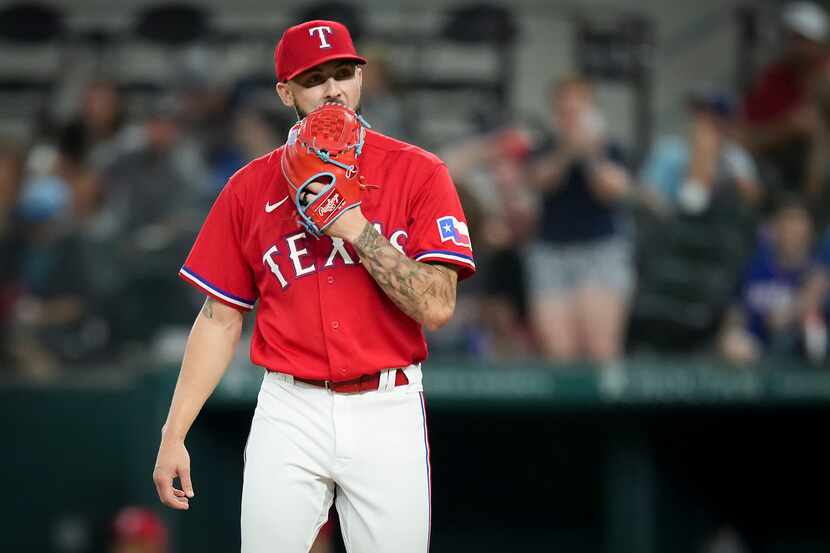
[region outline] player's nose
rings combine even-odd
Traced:
[[[333,100],[342,103],[343,101],[343,95],[342,91],[339,86],[338,81],[334,77],[330,77],[324,84],[324,96],[327,101]]]

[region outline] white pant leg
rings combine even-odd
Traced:
[[[281,382],[278,375],[268,374],[263,381],[246,448],[242,500],[241,529],[242,553],[307,553],[315,538],[319,529],[326,520],[333,497],[334,484],[329,471],[333,450],[333,428],[331,422],[331,395],[324,389]]]
[[[419,380],[417,385],[397,388],[388,392],[375,392],[348,397],[352,426],[348,459],[339,461],[335,475],[338,486],[336,501],[344,542],[349,553],[426,553],[429,547],[431,496],[426,421]]]

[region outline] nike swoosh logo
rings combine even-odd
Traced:
[[[265,206],[265,210],[267,213],[271,213],[275,210],[286,201],[288,200],[288,195],[281,200],[274,204],[269,203],[271,202],[267,202]]]

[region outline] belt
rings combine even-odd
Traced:
[[[376,373],[371,375],[362,375],[361,377],[350,380],[337,382],[326,380],[316,380],[294,377],[294,381],[319,386],[338,393],[355,393],[367,391],[374,391],[378,389],[380,381],[380,373]],[[395,374],[395,386],[407,385],[410,381],[402,369],[396,369]]]

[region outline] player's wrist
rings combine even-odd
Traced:
[[[161,437],[163,442],[171,442],[169,443],[178,442],[184,442],[186,435],[185,433],[169,427],[165,424],[161,430]]]
[[[349,226],[348,230],[343,237],[344,240],[350,244],[354,245],[357,240],[358,240],[365,230],[370,224],[368,220],[361,214],[356,220],[354,224]]]

